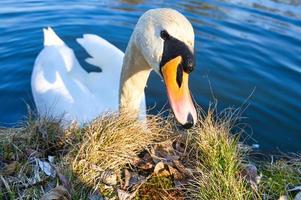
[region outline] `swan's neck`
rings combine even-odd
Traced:
[[[141,53],[131,39],[125,53],[122,69],[120,83],[119,98],[120,112],[125,111],[130,111],[136,113],[138,118],[139,112],[142,98],[144,97],[144,91],[149,75],[151,71],[151,67],[149,65],[145,60]]]

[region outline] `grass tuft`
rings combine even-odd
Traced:
[[[243,160],[243,154],[239,151],[238,144],[238,137],[230,135],[232,124],[230,119],[215,118],[213,112],[209,111],[207,115],[199,121],[199,125],[195,129],[194,133],[195,135],[197,156],[196,161],[196,176],[192,183],[192,190],[189,190],[190,195],[195,199],[218,199],[216,200],[225,199],[233,199],[238,200],[245,199],[249,199],[251,194],[248,186],[244,178],[240,176],[241,168]]]
[[[82,130],[82,142],[79,144],[75,153],[75,157],[72,163],[72,169],[80,178],[84,182],[89,185],[94,185],[101,181],[103,172],[113,171],[113,173],[117,172],[127,164],[128,164],[142,151],[146,149],[151,145],[163,138],[161,133],[160,124],[160,120],[157,118],[150,118],[147,124],[143,122],[131,119],[130,114],[124,114],[120,115],[116,114],[108,114],[102,116],[94,121]]]
[[[252,160],[249,154],[240,147],[239,140],[239,133],[235,134],[234,130],[241,130],[237,127],[233,128],[239,111],[230,112],[229,110],[219,115],[210,110],[205,114],[201,115],[196,127],[187,131],[177,127],[174,119],[163,120],[157,117],[148,117],[147,122],[133,120],[130,112],[121,115],[109,113],[104,115],[83,127],[72,126],[67,129],[63,129],[61,119],[39,117],[35,119],[30,118],[20,128],[0,129],[0,199],[39,199],[48,195],[63,192],[73,199],[87,199],[94,195],[100,194],[105,198],[118,198],[118,190],[138,199],[231,199],[235,200],[246,199],[278,199],[281,195],[285,195],[292,200],[298,191],[289,191],[301,183],[301,156],[288,157],[269,163],[265,161],[255,162],[262,177],[260,181],[253,190],[245,175],[242,175],[248,160]],[[55,177],[47,176],[39,165],[38,160],[50,163],[57,173]],[[164,163],[162,174],[154,172],[158,162]],[[125,187],[125,169],[131,172],[128,181],[129,187]],[[52,162],[49,156],[56,158]]]
[[[295,187],[301,185],[301,157],[295,155],[289,159],[288,155],[285,159],[281,158],[273,163],[265,163],[261,162],[260,167],[262,173],[262,177],[261,182],[259,186],[260,194],[261,192],[266,199],[278,199],[280,196],[285,195],[290,199],[294,199],[294,195],[300,190],[297,190],[292,192],[288,192]]]

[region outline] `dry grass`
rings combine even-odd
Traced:
[[[162,134],[161,121],[157,118],[153,117],[149,118],[147,124],[143,122],[131,119],[130,114],[116,115],[118,114],[107,114],[97,119],[85,128],[82,131],[82,143],[78,144],[75,157],[72,163],[72,168],[73,170],[83,182],[89,185],[94,185],[101,181],[103,171],[104,172],[111,171],[115,172],[123,168],[127,164],[131,163],[132,159],[136,157],[140,152],[146,149],[151,145],[162,140],[164,135]]]
[[[54,154],[59,155],[60,151],[64,149],[64,132],[61,126],[61,121],[59,120],[48,118],[39,118],[34,120],[30,117],[26,123],[20,125],[20,128],[4,129],[0,129],[0,163],[2,167],[0,171],[1,178],[0,183],[0,199],[39,199],[43,194],[43,187],[52,181],[44,173],[39,170],[37,158],[38,159],[48,158],[46,156]]]
[[[237,118],[237,113],[228,111],[218,116],[210,109],[207,114],[202,114],[196,127],[187,131],[176,128],[176,123],[172,119],[164,120],[157,117],[150,117],[146,123],[133,120],[130,113],[121,115],[113,114],[106,114],[81,128],[73,126],[68,129],[63,130],[60,120],[49,118],[31,118],[19,128],[9,129],[0,129],[0,199],[40,199],[45,193],[49,196],[55,189],[48,191],[58,185],[63,186],[66,200],[71,195],[73,199],[87,199],[90,194],[97,191],[106,197],[117,198],[116,189],[120,188],[124,179],[120,172],[125,169],[132,170],[133,174],[142,174],[150,177],[136,187],[137,192],[136,199],[166,199],[184,199],[183,195],[187,193],[187,199],[275,199],[284,194],[292,198],[295,193],[291,193],[287,190],[301,184],[300,171],[301,163],[300,158],[277,161],[273,163],[261,162],[258,168],[263,175],[262,180],[258,187],[258,192],[252,189],[242,173],[248,154],[242,151],[238,144],[239,140],[238,134],[233,133],[233,127]],[[171,165],[169,159],[173,158],[182,163],[182,167],[191,168],[194,173],[194,177],[190,179],[190,184],[182,186],[182,192],[176,185],[175,174],[161,177],[153,174],[153,168],[147,173],[132,164],[133,159],[139,157],[140,153],[153,149],[157,145],[159,154],[166,156],[165,163],[170,167],[177,168]],[[37,159],[47,161],[48,155],[55,156],[55,161],[51,164],[57,169],[57,176],[53,178],[46,176],[37,163]],[[110,187],[104,186],[104,175],[117,175],[117,182]],[[173,148],[173,143],[166,148],[166,141],[179,140],[179,147]],[[155,195],[156,191],[160,191],[160,195]],[[181,175],[182,171],[178,169]]]

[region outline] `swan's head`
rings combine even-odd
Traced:
[[[180,124],[182,124],[186,129],[191,127],[197,122],[197,115],[193,100],[192,99],[188,85],[189,74],[193,71],[194,65],[194,32],[191,23],[181,14],[174,9],[151,9],[141,16],[135,28],[132,39],[134,40],[135,44],[149,65],[163,78],[166,88],[169,101],[176,118]]]

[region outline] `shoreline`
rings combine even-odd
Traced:
[[[172,117],[164,119],[154,116],[148,116],[147,129],[141,122],[130,120],[130,113],[121,116],[113,113],[106,114],[83,127],[72,126],[65,130],[61,128],[60,120],[43,118],[32,119],[30,116],[23,127],[7,129],[0,128],[0,171],[1,175],[0,186],[0,196],[4,199],[24,198],[45,199],[52,195],[58,195],[67,199],[86,199],[92,196],[101,197],[108,199],[160,199],[159,195],[164,196],[168,199],[277,199],[284,195],[293,200],[300,190],[301,178],[301,154],[293,155],[285,154],[278,160],[261,160],[257,153],[242,148],[239,142],[239,133],[231,133],[237,119],[236,115],[227,115],[223,118],[210,109],[208,112],[200,112],[200,120],[195,128],[188,130],[178,129]]]

